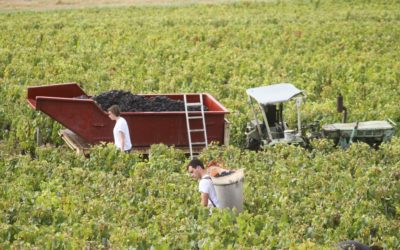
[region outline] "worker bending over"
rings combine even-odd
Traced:
[[[197,159],[192,159],[187,166],[187,169],[193,179],[199,180],[199,191],[201,194],[201,205],[207,207],[219,207],[219,201],[217,197],[215,189],[213,184],[211,178],[205,168],[201,160]]]

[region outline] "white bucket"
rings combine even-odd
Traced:
[[[293,130],[285,130],[284,133],[284,139],[288,141],[292,141],[295,140],[295,131]]]
[[[229,175],[220,177],[212,177],[212,179],[220,205],[220,208],[236,208],[239,213],[243,210],[243,189],[244,173],[244,169],[240,169]]]

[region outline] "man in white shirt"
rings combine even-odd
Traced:
[[[130,151],[132,147],[129,130],[126,120],[122,117],[120,115],[120,109],[118,105],[112,105],[108,110],[108,114],[111,120],[115,120],[117,122],[116,123],[113,130],[113,135],[115,144],[117,148],[124,152],[130,152]]]
[[[190,173],[192,178],[199,180],[199,191],[201,194],[201,205],[207,207],[219,207],[219,201],[217,197],[215,189],[211,179],[203,165],[202,161],[201,161],[197,159],[192,159],[187,166],[188,173],[189,172]]]

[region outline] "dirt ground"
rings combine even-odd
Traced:
[[[236,2],[232,0],[0,0],[0,10],[16,10],[31,9],[35,10],[69,8],[99,7],[114,6],[144,5],[178,5],[185,4],[202,3],[206,3],[210,4],[213,3]]]

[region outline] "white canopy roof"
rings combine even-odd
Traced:
[[[293,85],[288,83],[280,83],[271,85],[247,89],[247,94],[253,98],[259,103],[263,105],[280,103],[288,101],[293,98],[304,93]]]

